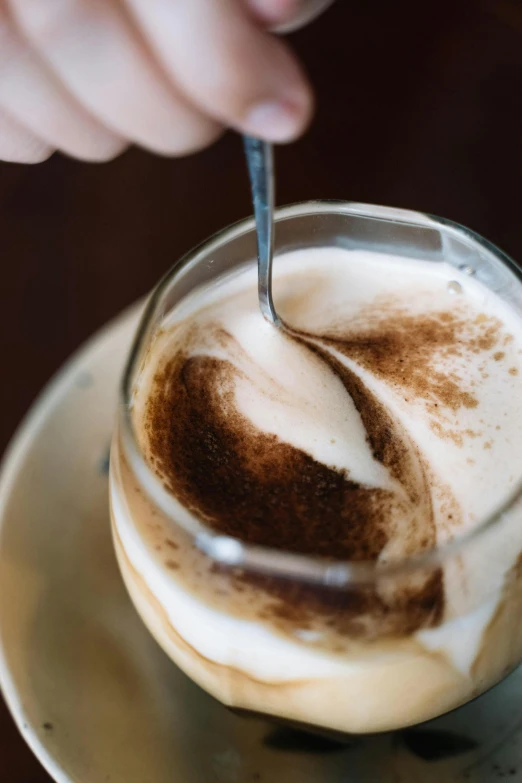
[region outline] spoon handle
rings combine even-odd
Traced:
[[[270,143],[245,135],[243,139],[250,178],[257,234],[258,260],[258,293],[260,309],[265,318],[277,325],[280,323],[272,300],[272,268],[274,237],[274,177],[273,148]]]

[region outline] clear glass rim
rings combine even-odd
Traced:
[[[173,280],[189,265],[194,264],[217,248],[255,229],[254,217],[248,217],[220,230],[176,261],[152,291],[140,320],[125,368],[120,389],[119,432],[122,447],[132,469],[151,498],[176,526],[180,527],[193,536],[196,546],[211,558],[225,565],[342,588],[351,585],[371,584],[381,579],[437,566],[478,540],[500,523],[506,513],[522,495],[522,478],[506,499],[490,514],[470,530],[445,543],[395,562],[332,560],[249,544],[217,533],[202,522],[194,519],[180,506],[148,464],[140,448],[131,417],[132,385],[137,366],[155,327],[155,319],[164,295]],[[482,251],[500,261],[520,279],[522,274],[512,259],[483,237],[455,222],[414,211],[338,200],[314,200],[280,207],[276,210],[275,221],[325,214],[344,214],[424,227],[441,228],[460,239],[480,245]]]

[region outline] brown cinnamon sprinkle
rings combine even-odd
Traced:
[[[377,313],[362,312],[354,325],[337,336],[334,332],[321,335],[324,340],[374,374],[392,384],[407,390],[414,399],[424,400],[432,414],[437,415],[440,405],[454,412],[461,407],[474,408],[478,403],[477,398],[460,381],[456,375],[439,371],[434,360],[452,357],[461,357],[464,349],[475,353],[492,351],[500,338],[501,320],[481,314],[472,321],[457,312],[442,312],[419,315],[412,315],[399,309],[385,308]]]
[[[392,491],[358,485],[346,473],[318,463],[311,456],[267,433],[259,432],[235,407],[234,385],[236,369],[231,362],[204,355],[186,356],[181,349],[168,359],[156,374],[146,410],[146,428],[151,461],[170,491],[187,507],[218,532],[255,544],[337,559],[376,560],[394,533],[396,519],[417,510],[405,551],[412,552],[435,545],[430,488],[416,448],[402,428],[359,378],[318,345],[333,348],[386,382],[403,390],[404,400],[422,400],[433,419],[432,427],[440,437],[449,437],[459,446],[464,438],[479,435],[466,429],[461,433],[441,424],[444,412],[476,407],[479,401],[456,372],[443,373],[439,362],[447,357],[461,358],[467,352],[491,352],[500,338],[501,321],[481,314],[471,321],[457,311],[415,315],[389,307],[370,314],[362,313],[357,323],[325,334],[296,336],[338,375],[360,414],[373,453],[405,490],[407,501],[399,499]],[[273,613],[288,614],[305,622],[308,611],[332,614],[332,623],[352,634],[364,629],[369,615],[384,617],[391,633],[437,623],[443,612],[443,586],[441,572],[435,571],[412,583],[406,583],[385,597],[372,587],[340,596],[255,576],[259,587],[274,597]],[[221,329],[205,339],[232,340]]]

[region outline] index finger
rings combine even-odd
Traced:
[[[311,89],[297,61],[285,43],[263,29],[243,0],[193,0],[189,2],[173,2],[169,0],[127,0],[149,43],[172,81],[199,109],[220,122],[244,132],[278,142],[290,141],[304,130],[311,116],[313,101]]]

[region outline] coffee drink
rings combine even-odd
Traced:
[[[273,293],[285,328],[278,329],[263,319],[258,309],[256,268],[252,262],[190,292],[168,312],[155,332],[134,381],[130,416],[141,454],[174,505],[171,516],[146,491],[117,434],[111,462],[111,507],[116,551],[128,589],[144,621],[171,658],[205,689],[230,706],[340,732],[372,732],[414,724],[442,713],[474,697],[505,675],[522,658],[522,510],[511,498],[522,475],[522,319],[515,308],[476,279],[446,263],[336,247],[317,247],[286,252],[276,258]],[[233,548],[264,553],[266,568],[250,568],[204,550],[195,528]],[[270,555],[288,554],[290,563],[319,565],[329,574],[345,574],[345,581],[318,580],[296,567],[285,574],[270,571]],[[361,565],[375,576],[350,582],[350,572]]]

